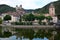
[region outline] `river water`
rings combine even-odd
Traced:
[[[55,29],[35,29],[37,30],[33,29],[22,29],[16,28],[14,31],[17,33],[13,34],[10,32],[4,32],[2,35],[2,28],[0,28],[0,40],[60,40],[60,34],[59,30]]]

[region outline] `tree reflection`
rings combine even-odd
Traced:
[[[40,38],[44,39],[44,37],[48,38],[48,39],[53,35],[51,33],[53,32],[50,30],[40,30],[37,32],[35,32],[31,29],[19,29],[21,30],[17,29],[19,30],[17,35],[19,35],[19,37],[23,36],[25,38],[29,38],[31,40],[34,38]]]
[[[31,40],[35,38],[39,38],[44,39],[45,37],[50,40],[52,40],[53,38],[54,33],[53,35],[52,32],[55,31],[57,30],[54,30],[49,29],[51,30],[47,29],[40,29],[36,32],[35,33],[33,29],[16,29],[14,30],[18,33],[14,34],[16,36],[16,40],[18,40],[19,37],[20,39],[21,40],[26,38],[30,40]],[[3,36],[1,32],[0,33],[0,37],[4,38],[5,37],[9,37],[13,35],[9,32],[5,32]],[[57,31],[57,35],[54,36],[54,39],[55,40],[60,40],[60,32],[58,31]]]

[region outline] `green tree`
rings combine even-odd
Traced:
[[[45,18],[45,16],[41,14],[40,15],[35,17],[38,21],[39,19],[39,24],[42,24],[42,20],[46,19]]]
[[[52,20],[52,17],[51,16],[47,16],[46,18],[48,21]]]
[[[2,18],[0,18],[0,24],[2,24]]]
[[[45,18],[45,16],[41,14],[42,15],[37,16],[36,19],[40,21],[44,20]]]
[[[51,16],[47,16],[46,18],[49,25],[54,25],[52,24],[54,23],[49,21],[53,19],[52,18]]]
[[[34,15],[31,13],[32,14],[24,15],[25,22],[26,21],[34,21],[35,19]]]
[[[5,21],[11,20],[11,16],[10,15],[6,15],[4,18],[4,22]]]

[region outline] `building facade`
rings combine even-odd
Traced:
[[[16,12],[11,12],[3,13],[2,16],[1,14],[2,20],[5,15],[10,15],[11,17],[11,18],[10,22],[14,22],[19,21],[20,17],[24,15],[25,13],[24,8],[23,10],[22,5],[18,6],[17,4],[16,7]],[[51,16],[53,18],[53,22],[55,22],[56,21],[57,23],[57,17],[55,15],[55,8],[53,4],[50,4],[49,9],[49,13],[43,15],[47,16]],[[39,15],[41,14],[37,14],[35,15]],[[34,13],[33,13],[34,15],[36,14]],[[43,20],[46,21],[46,20],[47,19]]]
[[[2,13],[0,17],[2,18],[3,21],[3,19],[6,15],[10,15],[11,16],[11,20],[8,21],[11,22],[18,22],[20,18],[20,16],[24,15],[25,13],[24,8],[23,10],[22,5],[18,6],[20,7],[16,6],[16,12],[12,12]]]

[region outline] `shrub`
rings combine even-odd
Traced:
[[[10,24],[17,25],[32,25],[32,22],[13,22]]]
[[[53,25],[54,23],[53,22],[49,22],[48,25]]]
[[[41,21],[37,22],[41,25],[42,25],[42,22]]]
[[[41,23],[44,25],[46,25],[46,23],[44,22]]]

